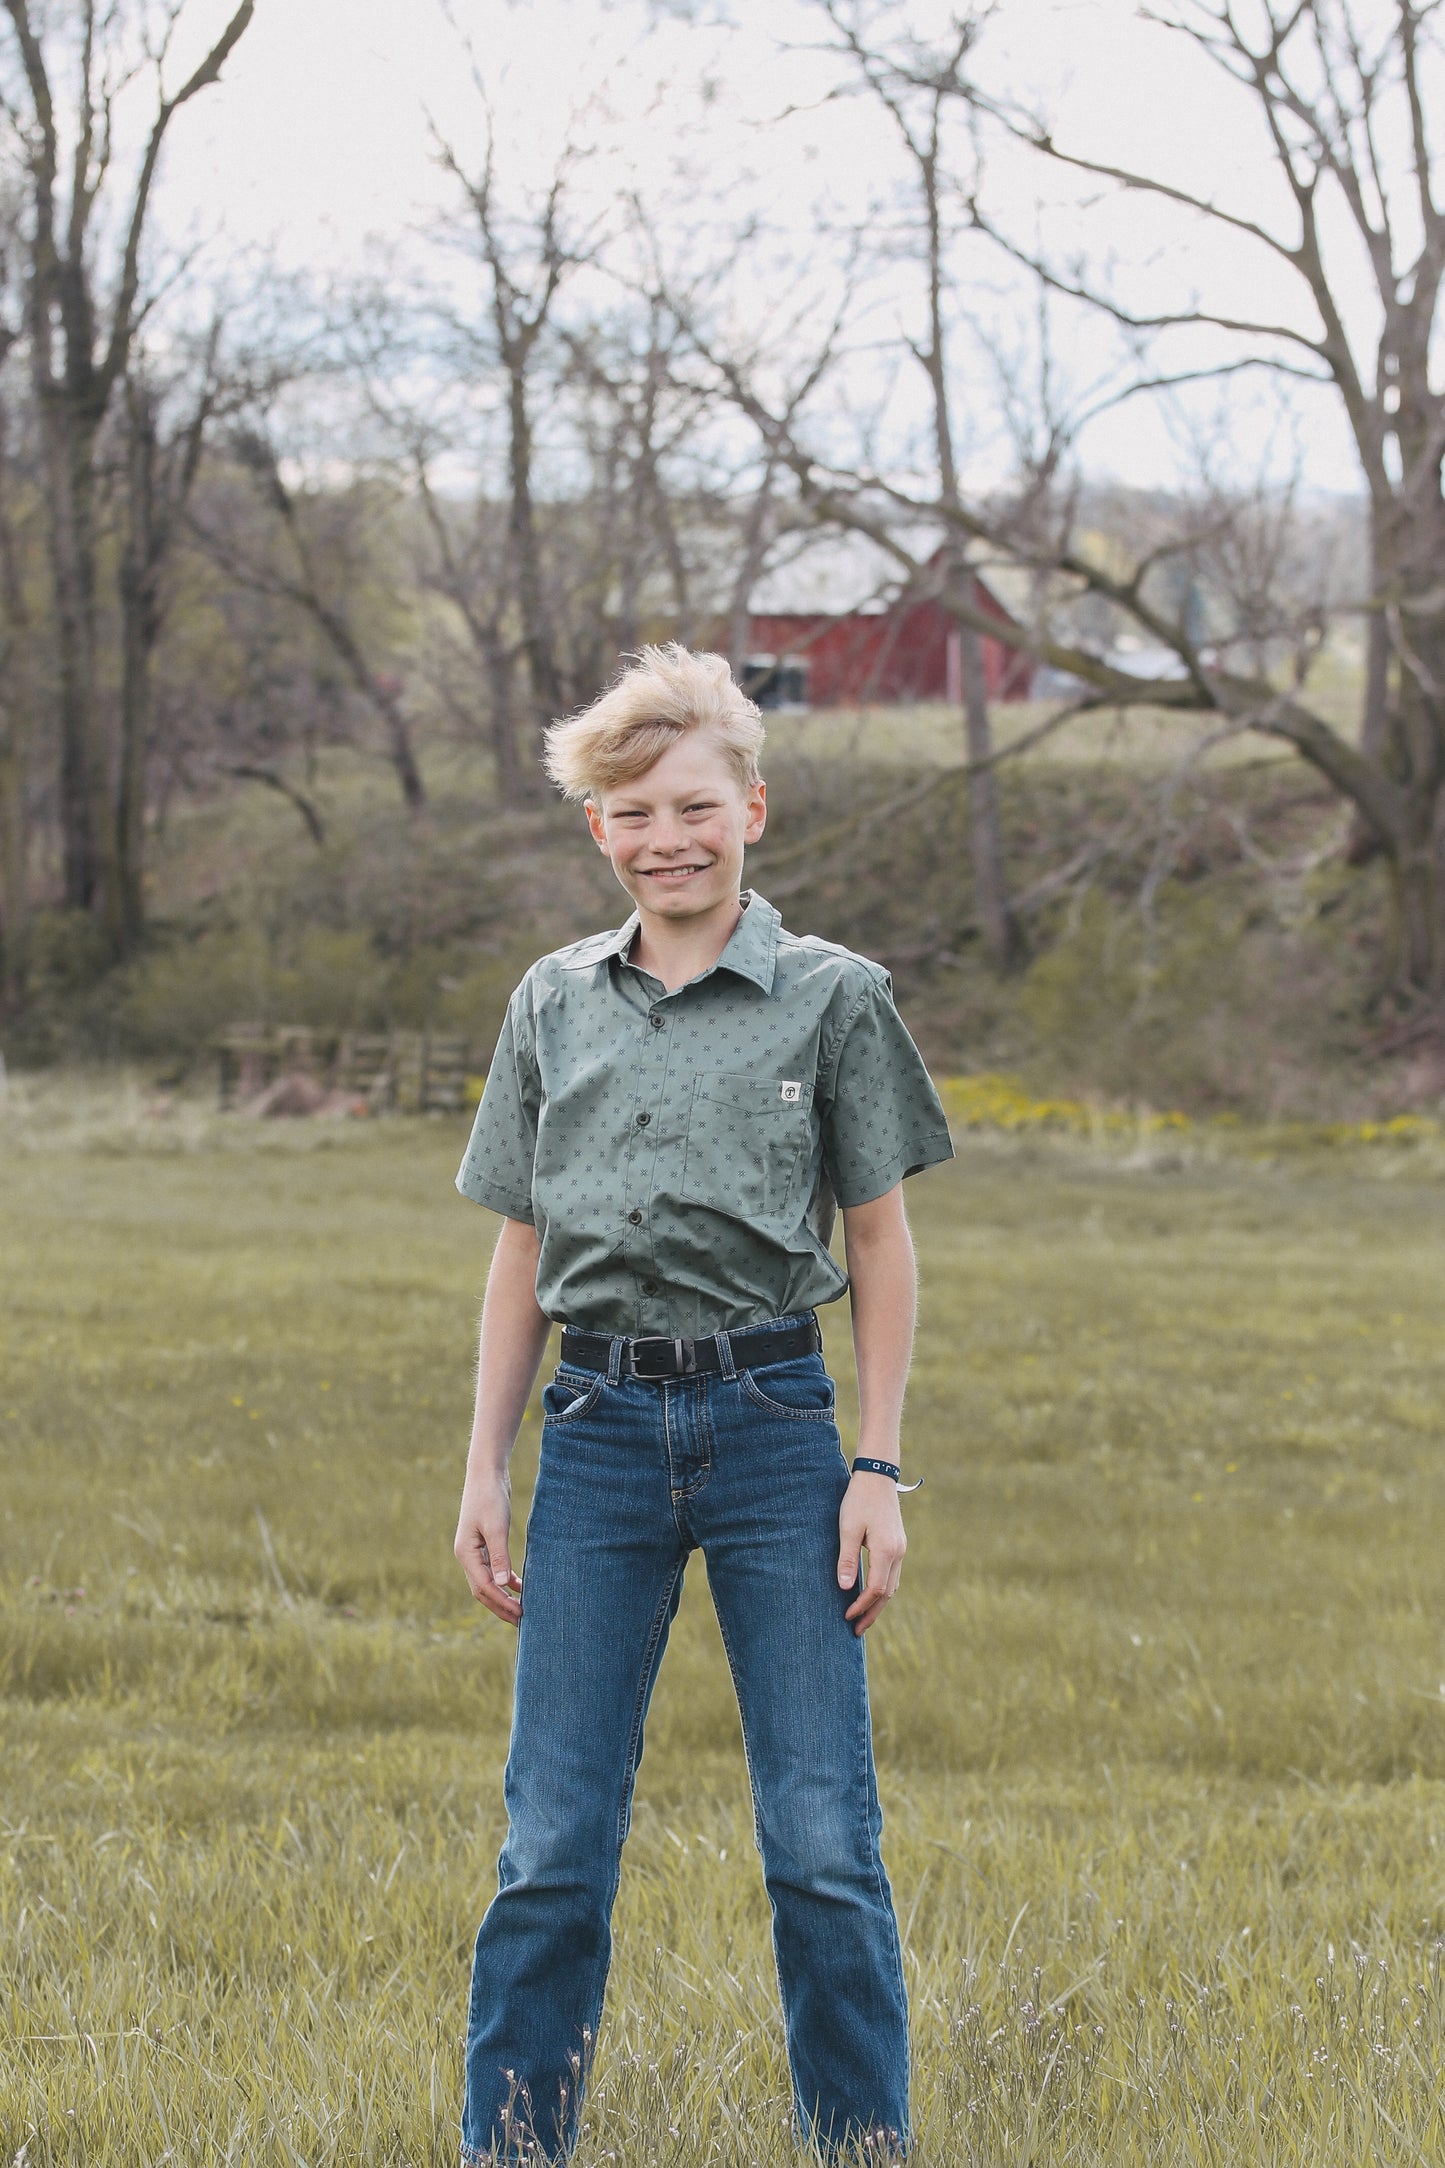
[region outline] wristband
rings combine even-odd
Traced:
[[[883,1475],[892,1478],[901,1492],[910,1492],[922,1487],[924,1479],[920,1477],[917,1482],[906,1486],[901,1484],[901,1468],[895,1463],[867,1456],[857,1456],[851,1463],[852,1473],[864,1472]]]

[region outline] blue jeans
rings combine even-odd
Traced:
[[[512,1733],[504,1787],[509,1820],[495,1896],[476,1939],[467,2035],[463,2160],[555,2159],[570,2149],[600,2018],[611,1950],[610,1924],[647,1710],[691,1551],[701,1548],[739,1704],[773,1931],[799,2132],[827,2153],[873,2132],[901,2151],[908,2129],[907,2005],[896,1920],[882,1859],[863,1644],[843,1615],[852,1596],[837,1583],[838,1510],[849,1478],[833,1416],[833,1388],[818,1354],[748,1370],[745,1329],[723,1339],[725,1373],[657,1383],[621,1376],[617,1340],[608,1376],[562,1367],[545,1390],[541,1461],[528,1524]]]

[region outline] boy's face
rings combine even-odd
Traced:
[[[671,922],[692,919],[731,903],[740,891],[744,849],[761,838],[766,821],[765,785],[743,786],[711,733],[699,729],[680,739],[641,777],[609,789],[588,800],[586,810],[592,834],[610,860],[619,881],[643,912]]]

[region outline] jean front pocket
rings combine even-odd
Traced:
[[[820,1355],[814,1354],[767,1366],[760,1371],[742,1370],[739,1379],[747,1396],[768,1415],[792,1421],[832,1423],[835,1412],[835,1388]],[[735,1353],[740,1351],[744,1343],[734,1341]]]
[[[543,1390],[542,1402],[545,1421],[550,1424],[567,1423],[588,1412],[597,1402],[606,1381],[604,1373],[582,1374],[559,1369]]]
[[[683,1198],[746,1221],[780,1221],[786,1216],[799,1166],[812,1142],[812,1083],[801,1080],[709,1071],[696,1078],[689,1117],[681,1192]]]

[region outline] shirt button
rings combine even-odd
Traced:
[[[644,1111],[637,1114],[636,1119],[637,1127],[644,1128],[648,1126],[651,1118],[649,1113]]]
[[[658,1283],[653,1280],[646,1280],[641,1283],[641,1290],[644,1295],[651,1296],[658,1292]]]
[[[656,1011],[652,1011],[649,1016],[649,1023],[655,1029],[663,1029],[666,1020],[663,1015]]]
[[[642,1223],[643,1215],[639,1209],[634,1209],[629,1212],[628,1217],[629,1222],[634,1225]]]

